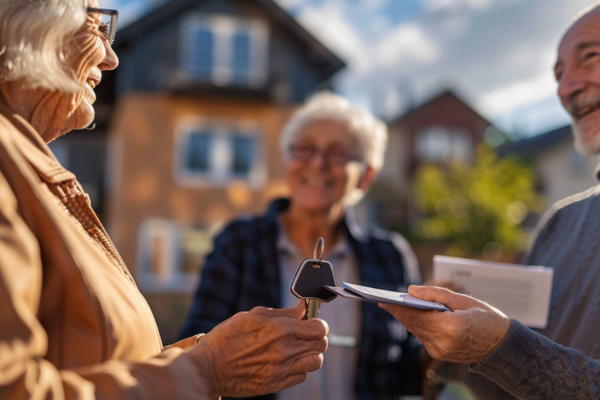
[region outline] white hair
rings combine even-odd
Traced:
[[[284,152],[289,151],[289,147],[299,133],[307,126],[316,121],[330,120],[339,121],[347,125],[351,133],[357,139],[363,154],[363,161],[369,166],[379,171],[383,164],[385,150],[388,138],[388,130],[386,124],[374,117],[372,113],[363,108],[352,105],[346,98],[329,92],[320,92],[309,98],[303,107],[297,111],[283,129],[280,144]]]
[[[564,32],[563,37],[564,37],[567,32],[569,32],[574,25],[591,12],[599,8],[600,6],[600,1],[597,1],[592,4],[588,6],[582,10],[572,19]]]
[[[81,88],[78,83],[75,71],[68,65],[66,49],[68,40],[83,26],[86,17],[85,2],[81,0],[0,0],[0,82],[23,80],[25,89],[34,89],[41,88],[54,91],[73,92],[79,92]]]

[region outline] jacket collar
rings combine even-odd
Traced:
[[[361,243],[366,243],[368,240],[367,236],[360,227],[356,218],[354,208],[350,207],[347,207],[344,214],[344,218],[342,221],[343,226],[347,233],[349,238]],[[288,209],[290,205],[290,200],[281,198],[272,202],[266,216],[268,220],[277,226],[278,224],[278,215]]]
[[[10,121],[10,123],[18,129],[21,135],[14,135],[13,139],[15,145],[32,166],[39,176],[44,182],[53,184],[76,179],[75,175],[61,166],[46,143],[42,139],[30,123],[21,116],[0,103],[0,114]]]

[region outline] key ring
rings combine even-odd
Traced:
[[[318,264],[320,267],[323,256],[325,247],[325,243],[323,238],[321,236],[317,241],[315,247],[313,256],[315,256],[312,258],[316,259],[318,258],[319,260],[317,264]],[[320,247],[321,247],[321,251],[319,257],[317,257],[317,252],[319,248]]]

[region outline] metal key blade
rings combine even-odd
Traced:
[[[308,299],[305,299],[307,306],[306,319],[313,319],[318,317],[320,311],[320,307],[322,302],[320,299],[312,298]]]

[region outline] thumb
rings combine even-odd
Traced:
[[[275,318],[282,317],[293,318],[299,320],[303,318],[306,313],[306,300],[300,300],[295,306],[288,308],[284,309],[280,309],[259,307],[254,308],[251,312],[257,314],[267,317]]]
[[[469,296],[459,294],[445,288],[429,286],[421,286],[411,285],[408,290],[408,293],[412,296],[419,299],[441,303],[452,310],[465,310],[471,307],[480,305],[478,301]]]

